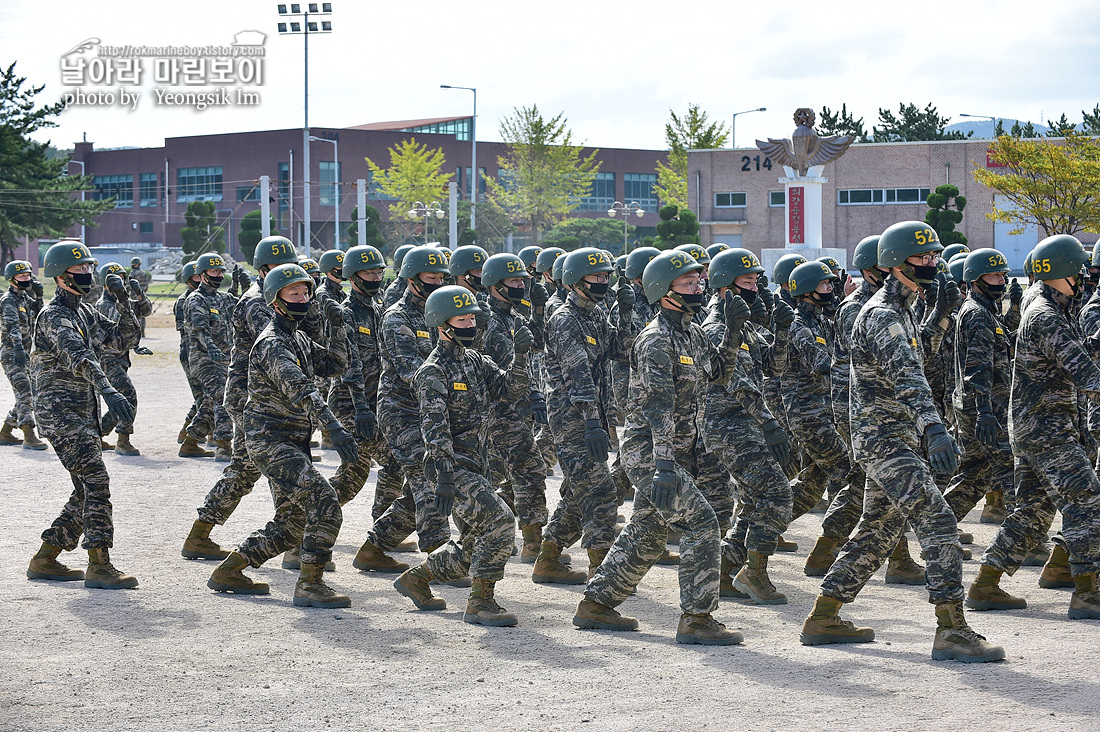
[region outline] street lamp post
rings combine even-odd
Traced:
[[[424,218],[424,244],[428,245],[428,221],[433,217],[440,219],[445,217],[445,212],[438,202],[433,202],[427,205],[417,200],[408,212],[408,218],[413,220],[420,218]]]
[[[311,256],[311,230],[310,170],[308,106],[308,39],[310,34],[329,33],[333,30],[331,20],[311,21],[309,15],[332,15],[332,3],[307,3],[277,4],[279,16],[288,20],[278,23],[278,32],[282,35],[302,34],[304,39],[304,116],[303,139],[303,193],[304,197],[303,214],[305,243],[304,248],[306,256]],[[306,5],[306,11],[302,13],[302,5]]]
[[[340,203],[339,180],[340,175],[338,152],[338,139],[333,139],[323,138],[315,136],[310,136],[309,141],[317,141],[328,142],[334,145],[334,228],[334,248],[339,250],[339,211]]]
[[[81,169],[81,177],[85,176],[85,161],[69,160],[70,165],[71,164],[79,165]],[[85,225],[82,220],[80,238],[81,242],[86,244],[85,237]],[[83,186],[80,192],[81,202],[85,202],[85,192]]]
[[[996,136],[997,117],[984,115],[964,114],[960,113],[959,117],[976,118],[982,118],[991,120],[993,123],[993,128],[991,137],[995,138]]]
[[[480,176],[477,164],[476,125],[476,104],[477,92],[476,88],[459,86],[441,85],[440,88],[470,90],[473,94],[473,115],[471,119],[470,132],[472,143],[472,183],[470,197],[471,205],[470,228],[476,231],[476,204],[478,199]]]
[[[647,212],[635,201],[625,204],[619,201],[615,201],[607,211],[608,216],[613,218],[621,214],[623,221],[623,233],[624,237],[623,250],[624,255],[628,253],[628,241],[627,228],[629,215],[633,212],[637,217],[641,217]]]
[[[749,113],[766,111],[766,107],[762,107],[754,109],[733,113],[731,120],[731,149],[736,149],[735,131],[736,117],[743,114]]]

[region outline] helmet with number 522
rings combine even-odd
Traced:
[[[732,287],[735,280],[741,276],[754,273],[760,274],[766,271],[755,255],[751,251],[741,248],[728,248],[715,255],[710,264],[710,287],[716,289]]]
[[[1002,273],[1010,272],[1010,268],[1004,255],[996,249],[990,248],[981,248],[966,254],[962,270],[962,281],[973,282],[985,274]]]
[[[1082,247],[1080,241],[1071,235],[1062,234],[1048,237],[1039,242],[1032,253],[1031,272],[1037,280],[1053,280],[1080,275],[1082,267],[1089,265],[1091,257]]]
[[[670,251],[666,251],[655,257],[647,264],[642,275],[644,293],[649,304],[655,305],[670,292],[672,284],[679,277],[694,271],[703,270],[703,265],[689,252],[677,249]]]
[[[486,288],[500,285],[501,281],[512,278],[528,278],[527,268],[522,259],[516,255],[507,253],[500,253],[488,257],[482,268],[481,282]]]

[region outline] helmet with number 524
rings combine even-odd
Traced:
[[[1079,275],[1083,267],[1088,265],[1091,259],[1090,255],[1083,249],[1079,240],[1071,235],[1062,234],[1048,237],[1039,242],[1032,253],[1031,272],[1037,280],[1054,280]]]
[[[985,274],[1002,273],[1010,272],[1010,268],[1004,255],[998,250],[991,248],[981,248],[965,254],[965,259],[962,270],[962,281],[973,282]],[[954,258],[951,263],[953,266]]]
[[[754,273],[760,274],[766,271],[757,258],[751,251],[741,248],[729,248],[716,254],[710,264],[710,287],[716,289],[732,287],[735,280],[741,276]]]
[[[908,257],[943,252],[943,247],[935,230],[928,223],[917,221],[906,221],[897,223],[887,228],[880,237],[878,244],[878,264],[884,268],[903,267]]]
[[[642,276],[644,293],[649,304],[655,305],[670,292],[673,281],[681,276],[691,272],[703,269],[703,265],[689,252],[677,249],[670,251],[666,251],[655,257],[646,265]]]
[[[440,288],[429,295],[425,303],[424,312],[425,324],[430,327],[444,327],[449,319],[459,315],[480,313],[480,308],[473,294],[463,286],[449,285]]]
[[[273,267],[283,264],[297,263],[298,255],[291,241],[284,236],[270,236],[262,239],[257,243],[253,259],[253,265],[259,273],[264,266]]]
[[[498,253],[487,258],[482,269],[481,283],[487,288],[500,285],[501,281],[512,278],[528,278],[527,268],[522,259],[516,255],[507,253]]]

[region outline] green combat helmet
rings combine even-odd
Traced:
[[[190,281],[197,273],[195,267],[195,262],[191,261],[184,265],[181,270],[181,274],[182,282],[191,286],[197,286],[197,284]]]
[[[574,287],[577,292],[587,299],[596,302],[602,300],[603,294],[597,295],[582,281],[585,276],[602,273],[610,273],[614,270],[611,258],[599,248],[587,247],[577,250],[565,256],[561,273],[563,284]]]
[[[842,268],[839,262],[832,256],[825,255],[825,256],[820,257],[816,260],[827,265],[834,274],[838,273]]]
[[[283,264],[297,263],[298,255],[291,241],[284,236],[268,236],[257,243],[253,259],[253,265],[258,272],[263,274],[262,268],[266,265],[269,269]]]
[[[965,264],[968,254],[960,252],[954,256],[948,265],[949,274],[955,282],[961,286],[966,283],[965,276]]]
[[[431,246],[414,247],[404,254],[398,276],[403,279],[415,279],[420,273],[433,273],[448,274],[448,264],[447,259],[443,254],[442,250]]]
[[[788,285],[791,296],[797,298],[814,292],[819,284],[824,281],[834,281],[838,278],[824,261],[815,260],[806,262],[794,268],[791,273]]]
[[[127,277],[126,270],[119,263],[111,262],[100,266],[98,271],[99,281],[102,286],[106,286],[106,279],[108,275],[113,274],[117,275],[125,281]]]
[[[501,253],[490,256],[482,269],[481,283],[485,288],[497,287],[498,293],[514,306],[519,306],[522,302],[526,291],[526,287],[514,288],[500,286],[503,280],[513,278],[522,278],[526,280],[529,276],[525,265],[522,259],[515,255],[507,253]],[[518,293],[512,290],[518,288]]]
[[[674,293],[670,295],[670,291],[673,281],[685,274],[702,269],[703,265],[689,252],[679,249],[663,252],[654,258],[646,265],[642,275],[644,293],[649,304],[656,305],[664,296],[668,295],[686,309],[690,308]]]
[[[929,286],[937,274],[937,267],[933,266],[919,268],[906,262],[907,257],[943,252],[943,247],[935,230],[928,223],[917,221],[906,221],[897,223],[887,228],[881,236],[878,245],[878,265],[884,268],[898,267],[906,278],[923,287]]]
[[[736,278],[746,274],[756,273],[761,275],[765,270],[757,258],[751,251],[741,248],[727,248],[712,259],[710,266],[710,284],[713,289],[727,288],[732,287]]]
[[[720,253],[728,250],[732,248],[730,245],[724,243],[718,242],[706,248],[706,250],[712,262],[715,257]]]
[[[617,257],[614,261],[616,272],[625,271],[628,255],[624,254]]]
[[[1061,234],[1048,237],[1038,243],[1031,255],[1031,271],[1036,279],[1046,281],[1078,276],[1075,290],[1082,285],[1081,269],[1089,263],[1091,258],[1082,247],[1078,239],[1070,235]]]
[[[370,245],[354,246],[342,254],[342,274],[345,279],[350,279],[356,272],[372,269],[384,269],[386,265],[383,255],[378,249]]]
[[[313,258],[303,257],[298,260],[299,266],[311,276],[316,278],[320,276],[320,271],[318,263]]]
[[[630,252],[627,258],[625,268],[625,276],[628,280],[632,280],[642,277],[645,268],[652,259],[661,254],[660,250],[654,247],[639,247]]]
[[[553,272],[554,262],[566,253],[563,248],[555,247],[543,248],[536,258],[535,270],[537,274],[542,274],[548,271]]]
[[[677,247],[672,251],[683,251],[689,253],[701,265],[709,265],[711,258],[707,250],[698,244],[685,244]]]
[[[541,247],[532,245],[523,248],[519,251],[518,255],[530,275],[536,274],[535,266],[539,255],[543,250]]]
[[[425,304],[424,311],[425,324],[429,327],[442,327],[447,328],[447,321],[455,316],[469,314],[479,314],[480,308],[476,299],[469,290],[460,286],[451,285],[442,287],[430,294]]]
[[[855,268],[859,270],[874,270],[878,263],[877,250],[880,235],[872,235],[862,239],[856,246],[854,250],[852,263]]]
[[[29,262],[24,260],[13,260],[6,265],[4,274],[6,279],[10,281],[14,279],[18,275],[33,272]]]
[[[209,269],[226,269],[226,264],[221,255],[215,252],[208,252],[200,255],[194,260],[195,264],[196,273],[202,274]]]
[[[971,253],[971,250],[965,245],[956,243],[945,247],[941,255],[944,261],[950,262],[956,254],[962,253],[967,254]]]
[[[395,250],[393,258],[393,271],[399,274],[405,257],[409,251],[410,251],[417,246],[407,244],[399,247]]]
[[[264,279],[263,288],[264,300],[269,306],[273,306],[278,296],[279,291],[286,287],[303,281],[309,286],[311,298],[315,284],[311,276],[299,265],[292,263],[288,263],[277,266],[268,272]]]
[[[778,284],[782,287],[786,286],[790,279],[791,272],[798,266],[807,262],[806,258],[801,255],[794,253],[782,255],[773,267],[772,281]]]
[[[467,245],[455,249],[451,255],[448,266],[449,272],[453,277],[467,276],[470,271],[482,269],[489,256],[485,249],[476,245]],[[479,278],[469,276],[475,285],[480,285]]]
[[[558,283],[562,283],[562,276],[563,268],[567,255],[565,256],[561,256],[554,260],[552,265],[551,274],[552,280]]]
[[[96,265],[96,260],[91,254],[88,248],[79,240],[67,239],[53,244],[47,251],[43,259],[43,276],[51,278],[61,277],[67,286],[82,294],[86,294],[91,291],[91,280],[85,285],[77,285],[72,274],[65,272],[69,267],[88,264]]]
[[[963,259],[961,274],[962,281],[972,283],[992,300],[999,301],[1004,295],[1006,288],[1004,284],[995,287],[981,280],[982,275],[998,273],[1008,274],[1010,268],[1004,255],[996,249],[988,248],[981,248],[967,254],[958,254],[952,259],[950,266],[954,269],[958,260]]]
[[[342,268],[345,255],[344,251],[337,249],[332,249],[324,252],[318,260],[318,265],[322,273],[331,274],[339,279],[343,279]]]

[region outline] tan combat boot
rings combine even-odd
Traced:
[[[39,450],[47,450],[47,444],[39,439],[35,433],[35,428],[33,424],[22,425],[22,430],[24,437],[22,444],[24,449]]]
[[[724,556],[722,556],[720,566],[720,597],[726,597],[745,600],[750,599],[749,595],[739,590],[734,587],[734,575],[740,570],[740,566],[736,567]]]
[[[936,605],[936,614],[938,625],[934,640],[932,655],[933,660],[955,660],[968,663],[977,663],[1003,660],[1006,656],[1003,648],[989,642],[982,636],[969,627],[965,619],[962,602],[951,602]]]
[[[216,440],[215,459],[216,462],[230,462],[232,458],[232,449],[231,440]]]
[[[177,444],[183,444],[187,437],[187,423],[181,429],[177,437]]]
[[[446,609],[446,601],[442,598],[433,595],[430,588],[430,583],[434,578],[425,562],[404,572],[393,583],[394,588],[401,594],[411,599],[418,609],[434,611]]]
[[[981,564],[977,578],[968,590],[965,602],[966,607],[976,610],[1002,610],[1023,609],[1027,607],[1026,599],[1013,596],[1004,591],[998,584],[1003,572],[989,565]]]
[[[1001,524],[1006,517],[1006,513],[1003,493],[999,491],[991,491],[985,495],[985,503],[980,518],[980,523],[991,524]]]
[[[301,542],[299,540],[292,549],[286,551],[281,560],[281,568],[291,570],[301,570],[300,549]],[[336,567],[335,562],[331,560],[324,566],[324,571],[335,571]]]
[[[5,445],[20,445],[23,441],[14,435],[13,430],[16,427],[5,420],[1,429],[0,427],[0,444]]]
[[[179,450],[178,456],[183,457],[211,457],[215,454],[210,451],[203,449],[193,437],[187,435],[184,440]]]
[[[269,594],[269,584],[255,581],[243,574],[243,570],[248,567],[248,561],[239,553],[234,551],[214,570],[207,582],[209,588],[219,592],[227,592],[237,594]]]
[[[1069,567],[1069,555],[1065,548],[1058,544],[1055,544],[1050,556],[1043,568],[1038,581],[1039,586],[1046,589],[1061,588],[1071,588],[1075,586]]]
[[[326,584],[323,579],[326,564],[320,563],[316,564],[302,563],[300,575],[295,588],[293,602],[294,606],[323,608],[327,609],[348,607],[352,604],[349,596],[337,593]]]
[[[903,535],[890,556],[888,562],[885,583],[890,584],[919,585],[925,585],[925,568],[913,560],[910,554],[907,538]]]
[[[734,580],[734,588],[748,595],[750,600],[754,603],[771,605],[784,604],[788,602],[786,595],[776,590],[767,573],[768,556],[749,550],[746,564],[738,573]]]
[[[518,618],[499,605],[495,600],[494,596],[495,582],[473,578],[471,593],[463,617],[465,623],[501,627],[518,625]]]
[[[181,553],[184,558],[191,559],[224,559],[229,556],[230,552],[222,548],[215,542],[209,538],[210,533],[214,527],[212,523],[196,520],[185,540]]]
[[[119,433],[116,448],[116,454],[124,456],[140,456],[140,450],[132,445],[129,434]]]
[[[817,645],[873,642],[875,637],[873,629],[855,626],[852,622],[840,619],[839,611],[843,603],[831,597],[819,595],[809,616],[804,622],[800,636],[800,642],[804,645]]]
[[[1097,572],[1093,572],[1074,576],[1075,590],[1071,596],[1071,601],[1068,612],[1068,618],[1073,619],[1100,619],[1100,591],[1098,587]]]
[[[617,631],[630,631],[635,630],[640,626],[637,619],[619,614],[615,609],[597,602],[586,597],[579,604],[572,621],[574,626],[584,629],[597,629]]]
[[[788,553],[798,551],[799,545],[795,542],[789,541],[784,539],[783,536],[778,536],[776,551]]]
[[[85,573],[84,583],[86,588],[112,589],[121,589],[134,588],[138,586],[138,581],[135,577],[121,573],[111,564],[108,549],[104,547],[95,549],[89,549],[89,566]]]
[[[567,584],[584,584],[587,580],[587,573],[583,571],[573,571],[560,562],[561,548],[553,542],[547,540],[543,540],[533,568],[532,581],[536,583]]]
[[[721,623],[714,619],[710,613],[700,614],[683,613],[681,617],[676,632],[676,642],[683,644],[718,645],[735,645],[743,642],[743,634],[729,629]]]
[[[56,560],[62,549],[44,542],[30,562],[27,572],[28,579],[43,579],[59,581],[69,581],[82,580],[86,577],[82,570],[70,568]]]
[[[535,562],[539,553],[541,547],[542,533],[542,525],[538,524],[532,524],[527,526],[521,527],[521,532],[523,539],[523,545],[520,555],[519,562],[529,564]]]
[[[654,562],[659,565],[672,566],[679,566],[681,557],[679,553],[672,551],[666,546],[662,555]]]
[[[831,537],[821,536],[817,540],[804,566],[804,574],[813,577],[824,577],[837,558],[839,540]]]
[[[105,440],[101,438],[100,442],[100,446],[102,451],[112,451],[115,449],[115,445],[110,443]]]
[[[610,548],[597,549],[591,548],[587,550],[589,559],[589,568],[587,574],[587,579],[591,580],[597,570],[602,563]]]
[[[394,559],[386,554],[367,539],[360,548],[353,559],[353,566],[359,571],[375,571],[383,573],[402,573],[409,569],[410,565]]]

